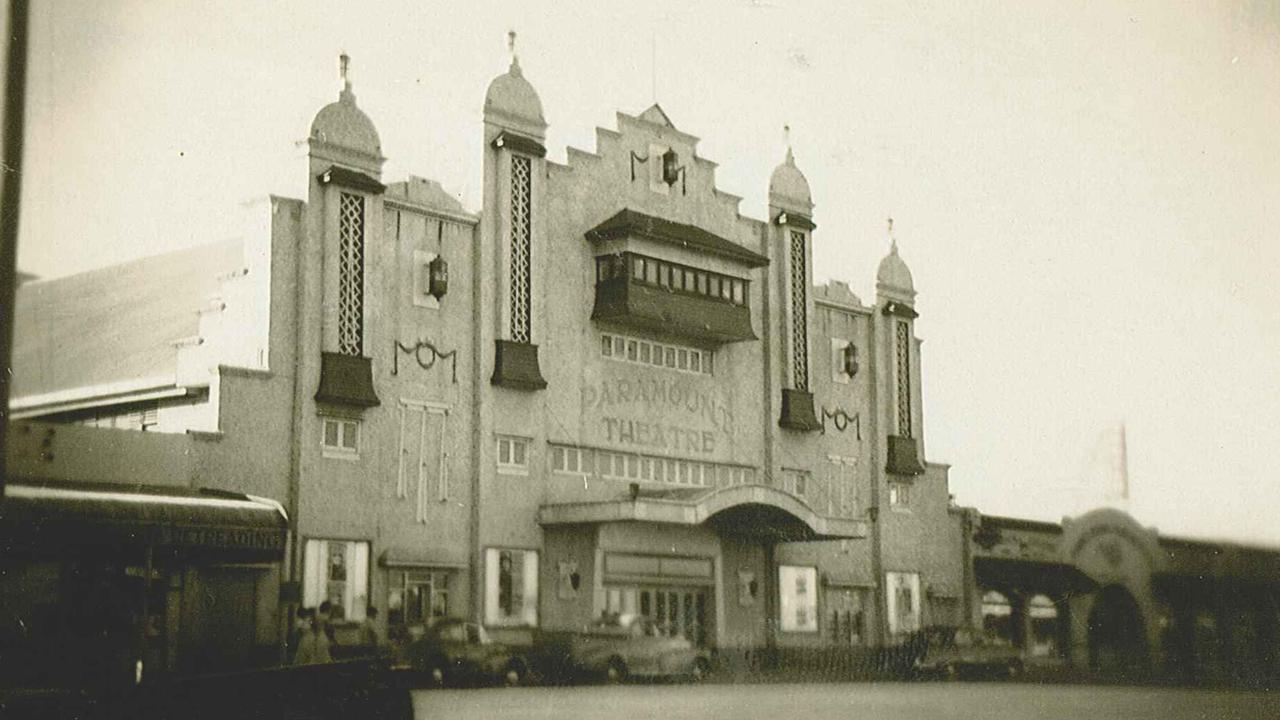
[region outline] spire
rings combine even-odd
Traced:
[[[354,95],[348,74],[350,58],[344,50],[339,56],[339,74],[342,87],[338,98],[342,101],[354,102]]]
[[[522,75],[516,51],[516,42],[517,34],[515,30],[508,31],[508,51],[511,57],[510,73],[517,76]]]
[[[784,124],[784,141],[786,145],[786,152],[785,163],[794,167],[795,164],[791,141],[791,129],[789,124]]]
[[[891,245],[890,250],[891,254],[898,255],[898,247],[896,241],[896,237],[893,231],[893,220],[891,217],[887,219],[887,230]]]

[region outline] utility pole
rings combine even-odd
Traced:
[[[12,370],[12,353],[18,224],[21,196],[22,162],[24,138],[25,94],[28,29],[28,0],[8,0],[7,5],[7,26],[3,73],[3,145],[0,151],[0,264],[0,404],[0,466],[0,503],[3,497],[7,470],[6,454]]]

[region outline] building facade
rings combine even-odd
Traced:
[[[915,283],[893,240],[877,271],[874,300],[864,303],[844,282],[813,283],[813,247],[824,240],[808,184],[789,147],[770,179],[759,218],[741,214],[741,199],[716,188],[715,166],[657,105],[598,132],[594,152],[569,147],[564,165],[547,159],[543,105],[516,61],[488,87],[476,152],[484,157],[480,212],[469,213],[437,183],[420,178],[384,183],[380,135],[344,77],[343,91],[316,115],[309,134],[307,198],[271,197],[252,206],[240,240],[88,276],[25,285],[19,295],[17,417],[88,440],[48,448],[10,443],[11,467],[30,483],[140,480],[275,497],[289,518],[289,540],[279,590],[257,601],[285,627],[291,608],[331,602],[339,619],[355,624],[376,606],[392,635],[418,632],[438,616],[466,616],[516,640],[536,629],[574,630],[609,614],[637,613],[730,659],[759,649],[888,646],[927,626],[979,624],[1000,579],[986,570],[981,517],[952,503],[945,465],[926,461]],[[127,278],[158,279],[169,292],[128,302],[120,312],[79,321],[133,353],[112,363],[46,353],[73,341],[76,312],[51,312],[95,281],[102,297],[125,292]],[[1054,607],[1095,587],[1083,582],[1054,588]],[[184,452],[184,470],[145,460],[153,452]],[[165,449],[165,433],[182,433],[198,450]],[[1061,635],[1050,655],[1068,657],[1072,634]],[[92,445],[134,449],[86,456]],[[1035,652],[1034,633],[1020,631],[1016,640]]]

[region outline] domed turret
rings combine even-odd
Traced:
[[[809,185],[806,178],[796,166],[791,148],[788,148],[785,160],[772,172],[769,188],[770,204],[789,211],[807,215],[811,214],[813,206]]]
[[[913,279],[912,275],[905,261],[900,257],[897,244],[892,232],[892,219],[889,219],[889,232],[891,243],[889,254],[884,257],[880,263],[877,274],[877,290],[885,294],[895,295],[903,299],[910,300],[915,294]]]
[[[547,125],[539,96],[531,84],[524,77],[517,58],[513,52],[511,65],[508,72],[495,78],[489,85],[486,95],[484,113],[485,121],[540,139],[544,138]],[[510,43],[514,44],[514,32]]]
[[[358,106],[347,75],[349,59],[345,53],[340,56],[340,74],[343,85],[338,100],[323,107],[315,117],[310,128],[309,139],[313,155],[338,156],[329,158],[361,166],[376,172],[383,159],[378,133],[371,119]]]

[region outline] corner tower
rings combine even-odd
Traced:
[[[886,471],[892,475],[915,476],[924,472],[922,457],[922,407],[920,392],[919,342],[914,333],[914,322],[918,315],[914,307],[916,293],[911,272],[900,255],[893,229],[893,220],[888,219],[890,249],[879,265],[876,284],[879,325],[877,346],[882,349],[880,361],[885,371],[883,376],[891,380],[891,404],[887,405]]]
[[[322,108],[313,120],[307,142],[309,152],[308,235],[310,246],[306,253],[305,303],[321,306],[319,326],[304,329],[304,353],[310,353],[318,345],[321,352],[320,380],[315,401],[348,412],[380,404],[373,387],[369,320],[377,315],[369,303],[369,277],[376,229],[381,227],[382,195],[386,187],[379,180],[384,159],[377,130],[371,120],[357,105],[348,75],[349,57],[343,53],[339,59],[341,87],[338,100]],[[309,263],[318,255],[319,267]]]
[[[492,81],[487,90],[484,109],[484,174],[481,240],[492,285],[482,291],[490,294],[491,316],[482,320],[484,326],[491,327],[494,340],[494,369],[490,381],[497,386],[519,390],[539,390],[547,386],[539,367],[536,340],[543,336],[544,321],[539,310],[538,294],[532,289],[543,281],[542,230],[545,224],[541,211],[546,176],[544,139],[547,126],[539,97],[525,76],[514,52],[514,31],[510,35],[512,58],[509,70]]]
[[[796,166],[792,149],[788,143],[785,160],[772,173],[769,189],[769,225],[774,257],[781,260],[774,265],[776,287],[781,288],[781,306],[783,323],[782,356],[783,383],[779,423],[781,427],[803,432],[821,429],[816,417],[811,380],[810,323],[812,316],[812,300],[810,296],[810,280],[812,276],[812,234],[815,228],[812,218],[813,205],[807,180]]]

